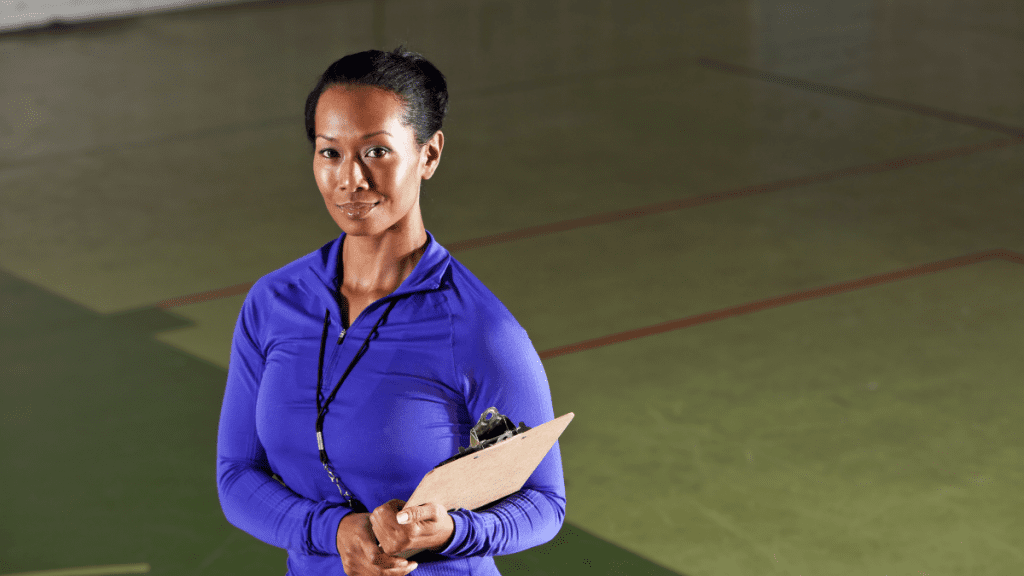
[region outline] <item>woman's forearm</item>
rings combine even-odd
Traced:
[[[487,556],[512,554],[551,541],[561,528],[565,513],[565,499],[557,494],[524,488],[484,510],[476,512],[461,509],[450,513],[456,526],[450,545],[441,554],[452,557]]]
[[[271,545],[284,549],[300,551],[304,554],[332,556],[337,555],[336,536],[339,522],[351,509],[339,503],[319,502],[303,498],[275,480],[266,472],[261,470],[250,461],[234,460],[221,456],[218,460],[218,493],[225,516],[232,525]]]

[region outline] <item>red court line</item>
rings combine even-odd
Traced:
[[[728,191],[652,204],[526,228],[448,244],[448,249],[453,252],[565,231],[577,228],[593,226],[677,210],[696,207],[717,202],[772,192],[814,183],[820,183],[853,176],[896,170],[990,150],[1024,143],[1024,137],[1009,139],[1000,139],[981,144],[953,148],[925,154],[907,156],[884,161],[845,168]]]
[[[1024,255],[1004,249],[995,249],[863,278],[744,304],[637,329],[550,349],[540,352],[541,359],[547,359],[689,327],[817,298],[830,296],[878,285],[998,259],[1024,265]]]
[[[926,154],[912,155],[879,162],[866,164],[722,192],[652,204],[525,228],[487,236],[445,244],[450,253],[586,227],[593,226],[677,210],[697,207],[718,202],[757,195],[815,183],[820,183],[860,175],[896,170],[1024,143],[1024,138],[1000,139],[985,143],[948,149]],[[252,282],[192,294],[161,301],[154,306],[163,309],[203,302],[245,293],[252,286]]]
[[[873,95],[858,91],[759,70],[710,58],[698,58],[698,64],[707,68],[749,77],[832,96],[840,97],[864,103],[883,106],[903,111],[908,111],[941,119],[947,121],[999,132],[1018,137],[1024,137],[1024,128],[1012,126],[989,120],[901,100]]]
[[[208,301],[246,293],[255,282],[248,282],[227,287],[188,295],[169,299],[159,302],[154,306],[165,309]]]

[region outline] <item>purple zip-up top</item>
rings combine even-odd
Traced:
[[[342,339],[340,288],[342,277],[340,252],[346,234],[255,282],[244,301],[234,332],[217,445],[217,486],[222,507],[229,522],[266,543],[288,550],[288,576],[329,576],[345,574],[336,546],[337,529],[342,518],[351,511],[320,462],[316,436],[317,375],[325,313],[330,317],[323,367],[323,396],[325,400],[393,299],[394,305],[329,406],[324,425],[325,450],[344,487],[370,511],[392,498],[407,500],[426,472],[467,444],[470,429],[491,405],[514,420],[534,427],[554,418],[550,392],[541,361],[526,333],[502,303],[427,232],[428,246],[415,268],[394,293],[371,304],[352,323]],[[561,527],[565,510],[565,492],[559,448],[557,442],[520,491],[480,511],[452,511],[455,529],[450,545],[440,553],[425,552],[413,558],[419,563],[414,575],[498,575],[492,556],[513,553],[550,541]]]

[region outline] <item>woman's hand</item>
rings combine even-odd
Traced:
[[[434,503],[425,504],[402,511],[405,502],[400,500],[392,500],[375,509],[369,516],[373,532],[385,553],[396,554],[406,550],[426,550],[438,551],[443,550],[448,544],[454,532],[454,521],[448,513],[441,505]]]
[[[417,567],[417,563],[386,554],[379,546],[372,531],[368,513],[349,513],[341,520],[337,534],[337,547],[346,574],[350,576],[405,576]]]

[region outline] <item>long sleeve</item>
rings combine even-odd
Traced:
[[[356,500],[371,510],[393,498],[407,497],[433,465],[451,455],[483,411],[493,405],[516,421],[535,426],[553,419],[550,392],[541,362],[526,334],[501,302],[433,239],[412,273],[390,297],[398,303],[392,308],[384,298],[370,305],[341,335],[338,293],[343,235],[317,251],[261,278],[249,292],[236,323],[218,437],[217,479],[220,502],[229,522],[264,542],[288,550],[289,573],[299,576],[341,576],[345,574],[336,550],[336,530],[349,509],[321,465],[315,433],[317,398],[333,397],[324,419],[323,441],[335,472]],[[417,572],[425,576],[498,575],[492,556],[516,552],[550,541],[560,529],[565,512],[565,489],[557,443],[519,492],[478,511],[454,511],[455,531],[450,547],[441,554],[423,552]],[[320,359],[324,323],[330,334]]]
[[[554,416],[549,387],[541,361],[526,333],[503,306],[499,306],[485,322],[477,318],[454,330],[456,360],[471,416],[477,417],[492,405],[517,423],[521,421],[532,427],[550,421]],[[450,557],[490,556],[511,554],[551,541],[561,528],[565,513],[565,490],[559,447],[557,442],[520,491],[478,511],[459,510],[452,513],[456,528],[451,543],[441,554]]]
[[[218,431],[217,454],[217,482],[219,499],[226,518],[234,526],[271,545],[309,555],[337,556],[336,537],[337,529],[342,517],[352,510],[341,504],[327,501],[318,502],[300,496],[272,477],[272,471],[257,431],[257,400],[265,364],[265,354],[259,345],[258,310],[253,298],[255,287],[243,305],[234,332],[226,387]]]
[[[565,498],[553,493],[528,489],[524,489],[501,500],[490,507],[477,512],[462,509],[451,512],[455,525],[452,543],[440,554],[451,557],[467,557],[485,555],[494,556],[511,554],[543,544],[551,540],[561,528],[565,510]]]

